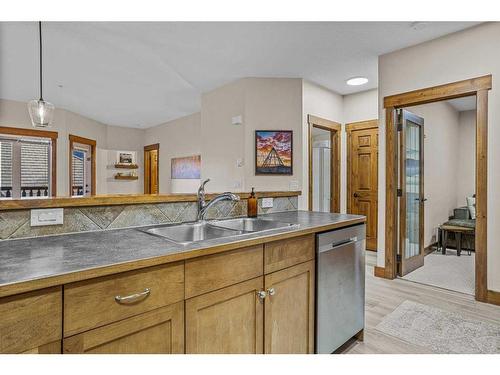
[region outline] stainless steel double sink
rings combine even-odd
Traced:
[[[138,229],[149,234],[161,237],[181,245],[187,245],[196,242],[220,238],[240,236],[246,234],[286,228],[293,229],[300,225],[256,218],[237,218],[233,219],[208,221],[181,224],[175,225],[170,224]]]

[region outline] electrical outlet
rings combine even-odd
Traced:
[[[273,206],[273,198],[262,198],[262,208],[272,208]]]
[[[244,166],[244,162],[243,159],[239,158],[236,161],[236,165],[239,169],[240,168]]]
[[[63,223],[64,212],[63,208],[58,208],[54,209],[31,209],[31,217],[30,224],[32,227],[37,226],[60,225],[64,224]]]

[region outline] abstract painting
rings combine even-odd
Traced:
[[[255,143],[256,147],[255,156],[255,171],[256,175],[293,175],[293,132],[286,130],[257,130],[255,133]]]
[[[201,161],[201,155],[196,155],[192,156],[173,158],[171,160],[171,179],[200,179]]]

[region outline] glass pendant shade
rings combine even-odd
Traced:
[[[46,128],[51,126],[53,120],[54,112],[55,108],[53,104],[42,99],[32,100],[28,103],[28,108],[32,123],[33,127],[40,128]]]

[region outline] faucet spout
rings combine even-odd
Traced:
[[[228,192],[218,195],[208,202],[205,201],[205,194],[204,187],[207,182],[209,182],[209,179],[206,179],[200,186],[198,190],[197,198],[198,202],[198,210],[197,221],[203,221],[209,208],[218,202],[225,200],[238,201],[241,199],[238,195]]]

